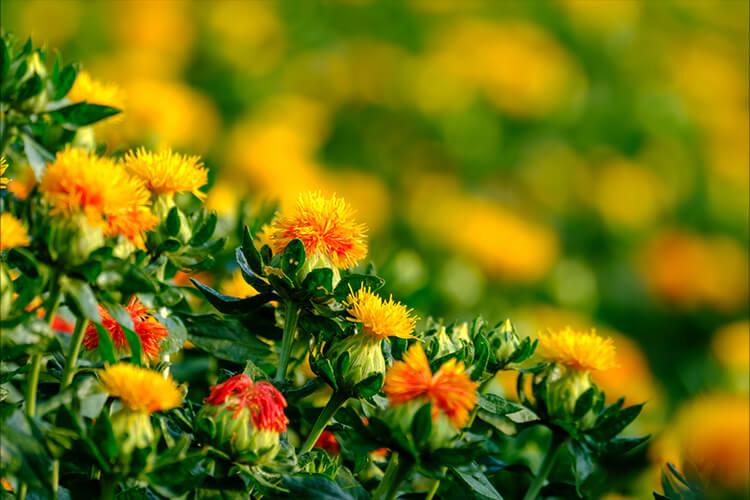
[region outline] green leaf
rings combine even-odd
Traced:
[[[376,373],[366,378],[357,384],[354,389],[354,392],[363,398],[370,398],[379,392],[383,384],[383,373]]]
[[[139,336],[132,330],[120,324],[122,330],[125,335],[129,345],[131,353],[131,362],[137,366],[141,366],[143,362],[143,351],[141,342]]]
[[[607,442],[604,448],[604,453],[610,455],[621,455],[628,452],[644,443],[650,439],[650,435],[639,437],[620,437],[614,438]]]
[[[65,126],[75,128],[90,125],[99,121],[117,114],[121,112],[118,108],[97,104],[91,104],[84,101],[59,108],[48,112],[48,115],[55,121]]]
[[[590,451],[578,442],[573,440],[568,442],[568,448],[573,458],[571,462],[571,470],[575,480],[576,490],[579,496],[583,496],[580,489],[584,482],[594,471],[594,463]]]
[[[475,498],[497,500],[503,500],[503,497],[497,491],[489,480],[475,463],[471,471],[465,471],[460,468],[454,467],[449,467],[449,469],[458,480],[462,484],[467,488]]]
[[[249,376],[253,381],[257,381],[268,380],[268,374],[260,368],[254,363],[250,360],[247,360],[244,368],[242,373]]]
[[[586,413],[591,409],[597,390],[595,387],[591,387],[583,393],[576,401],[574,409],[573,416],[575,419],[579,419],[583,418]]]
[[[3,37],[0,41],[0,81],[5,82],[8,72],[10,65],[10,56],[6,42]]]
[[[24,145],[24,152],[36,177],[37,181],[40,181],[48,163],[54,161],[54,156],[27,134],[23,134],[21,135]]]
[[[421,448],[428,442],[432,432],[432,407],[431,403],[427,403],[418,410],[413,419],[411,425],[411,433],[416,445]]]
[[[640,413],[644,404],[639,404],[628,407],[605,419],[598,421],[595,428],[591,430],[589,434],[595,439],[599,441],[606,441],[615,437],[629,425]]]
[[[368,288],[372,291],[375,291],[381,288],[385,282],[382,278],[372,275],[351,274],[347,276],[343,276],[335,289],[334,294],[337,301],[344,301],[349,294],[358,290],[363,287]]]
[[[184,316],[182,319],[188,332],[188,339],[199,349],[212,354],[218,358],[244,365],[248,359],[257,364],[265,362],[273,363],[276,358],[268,345],[257,338],[245,329],[239,321],[233,318],[221,318],[215,315]]]
[[[322,476],[314,475],[304,475],[292,476],[284,475],[280,485],[284,489],[289,491],[289,497],[298,500],[352,500],[351,496],[342,490],[340,486],[333,481]]]
[[[202,245],[207,242],[213,235],[217,224],[218,218],[216,212],[212,211],[208,217],[197,232],[194,233],[189,243],[192,246],[197,247]]]
[[[248,264],[245,253],[238,247],[236,250],[236,260],[239,266],[244,279],[249,284],[260,293],[271,292],[273,289],[270,284],[261,278]]]
[[[164,317],[156,313],[155,316],[169,331],[169,335],[160,342],[160,351],[161,355],[168,355],[180,351],[183,347],[188,337],[187,330],[181,320],[175,316],[170,316]]]
[[[332,285],[333,275],[333,271],[328,268],[318,268],[312,270],[305,278],[302,285],[306,292],[314,296],[323,295],[327,293],[332,293],[333,289]]]
[[[181,222],[179,214],[179,210],[175,205],[169,212],[166,219],[166,232],[168,236],[174,237],[178,235],[181,227]]]
[[[349,368],[350,362],[350,356],[348,351],[344,351],[336,360],[336,373],[337,379],[342,379],[345,375]]]
[[[325,378],[334,389],[334,390],[338,390],[338,387],[334,371],[330,361],[326,358],[322,358],[314,361],[314,367],[316,368],[316,372]]]
[[[113,364],[117,361],[113,343],[106,329],[100,323],[93,323],[98,333],[98,351],[102,359],[106,362]]]
[[[298,327],[304,332],[310,335],[314,336],[323,341],[329,341],[343,334],[342,330],[334,320],[325,317],[312,314],[304,311],[299,318]]]
[[[10,268],[15,268],[28,277],[34,279],[38,277],[39,275],[38,267],[39,265],[32,253],[26,249],[22,248],[12,248],[8,253],[6,259]]]
[[[59,100],[66,96],[74,84],[75,81],[80,70],[80,65],[77,63],[73,63],[64,67],[60,73],[59,78],[53,99],[55,101]]]
[[[214,307],[220,312],[227,314],[241,314],[246,313],[253,309],[257,308],[270,301],[276,300],[280,297],[272,293],[263,293],[254,296],[243,298],[232,297],[223,294],[207,286],[202,284],[193,278],[189,279],[203,294]]]
[[[294,277],[305,262],[305,250],[304,245],[301,240],[295,238],[288,243],[284,251],[281,263],[281,268],[288,277]]]
[[[262,271],[263,266],[260,254],[255,246],[252,235],[248,227],[246,225],[244,228],[242,244],[239,250],[245,258],[247,266],[256,274],[262,274],[263,270]]]
[[[521,411],[525,409],[524,407],[494,394],[488,394],[484,395],[479,395],[478,404],[480,408],[494,415],[503,416]]]
[[[101,318],[97,306],[97,301],[92,289],[88,284],[83,281],[65,277],[61,278],[61,287],[77,308],[80,313],[87,318],[95,322],[101,322]]]
[[[103,456],[110,462],[117,456],[118,450],[118,444],[114,434],[109,416],[109,410],[104,408],[97,418],[92,431],[92,439],[96,442],[99,449]]]
[[[158,252],[161,253],[172,253],[178,251],[182,246],[182,242],[176,238],[171,237],[168,238],[159,245]]]
[[[18,94],[16,98],[18,102],[23,102],[37,95],[41,92],[43,88],[43,84],[42,80],[39,75],[35,74],[33,76],[24,82],[19,89]]]

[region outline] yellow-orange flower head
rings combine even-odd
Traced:
[[[347,311],[352,317],[346,318],[352,322],[362,323],[362,332],[378,339],[390,337],[407,338],[416,338],[412,333],[415,327],[416,317],[412,315],[412,311],[402,304],[394,301],[391,296],[387,301],[371,291],[363,287],[356,292],[349,295],[346,301]]]
[[[352,267],[367,255],[367,247],[365,239],[366,225],[355,222],[353,209],[342,199],[334,196],[325,199],[319,191],[299,195],[295,214],[291,216],[281,215],[272,221],[268,233],[272,249],[276,253],[282,252],[291,240],[298,237],[304,244],[308,258],[317,254],[329,260],[334,267],[341,269]]]
[[[615,347],[612,338],[604,339],[596,334],[594,330],[590,332],[577,332],[568,327],[557,332],[539,333],[539,346],[541,355],[549,361],[556,362],[576,371],[605,370],[617,366],[615,359]]]
[[[129,363],[117,363],[99,371],[99,376],[104,390],[112,396],[119,398],[124,406],[135,412],[144,412],[149,414],[178,407],[182,404],[182,393],[170,376],[165,377],[158,372],[145,368],[138,367]]]
[[[156,153],[147,151],[142,147],[135,151],[131,151],[126,154],[124,160],[124,166],[130,173],[144,181],[149,191],[157,195],[169,195],[180,192],[190,192],[200,199],[204,199],[206,195],[199,189],[208,182],[208,172],[201,162],[199,156],[190,156],[174,153],[169,149]]]
[[[6,159],[2,156],[0,156],[0,189],[6,189],[9,182],[9,179],[3,176],[8,167]]]
[[[30,242],[26,229],[20,221],[12,215],[8,213],[2,213],[0,216],[0,252],[11,248],[27,246]]]
[[[453,427],[458,430],[464,427],[468,421],[470,412],[477,403],[477,383],[471,380],[467,374],[463,363],[452,359],[443,364],[436,373],[432,373],[426,356],[420,344],[416,343],[409,348],[402,361],[398,361],[388,370],[383,389],[390,401],[390,405],[398,405],[422,397],[432,403],[432,420],[437,420],[439,412],[443,412],[449,419]]]
[[[77,76],[73,86],[67,95],[67,98],[74,103],[85,101],[91,104],[95,104],[113,107],[123,109],[123,95],[120,89],[116,85],[108,84],[104,84],[92,78],[90,74],[85,71],[81,71]]]
[[[78,212],[85,213],[93,225],[100,225],[105,218],[111,215],[124,212],[135,206],[149,206],[149,195],[142,182],[129,175],[124,169],[109,158],[103,157],[78,149],[67,149],[57,153],[55,161],[49,164],[42,177],[39,190],[53,205],[52,213],[71,216]]]

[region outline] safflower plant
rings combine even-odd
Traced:
[[[623,407],[623,398],[608,406],[589,374],[616,365],[615,345],[591,332],[564,331],[543,333],[538,340],[520,338],[509,319],[491,327],[480,317],[469,323],[420,318],[406,305],[380,292],[386,283],[368,263],[366,229],[345,200],[318,192],[301,193],[296,206],[244,227],[234,257],[243,278],[257,293],[242,297],[227,296],[193,277],[192,287],[176,284],[177,273],[215,269],[215,259],[227,238],[215,236],[218,217],[203,207],[209,171],[200,158],[168,150],[130,149],[110,153],[96,145],[92,124],[117,116],[112,90],[96,84],[74,64],[63,66],[59,56],[48,71],[45,50],[2,36],[2,222],[0,244],[0,316],[2,359],[0,474],[3,497],[30,498],[459,498],[573,498],[598,496],[603,491],[598,459],[626,454],[648,438],[619,435],[639,414],[642,405]],[[174,359],[186,349],[206,358],[204,384],[180,384]],[[4,189],[15,169],[28,164],[33,168],[37,182],[23,200]],[[518,397],[500,394],[493,382],[501,370],[517,375]]]

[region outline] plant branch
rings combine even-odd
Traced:
[[[565,440],[564,436],[553,430],[549,447],[537,474],[534,480],[522,500],[535,500],[553,467],[558,454]]]
[[[305,442],[300,450],[300,454],[308,452],[312,449],[325,428],[335,413],[349,398],[349,396],[342,393],[338,393],[334,392],[326,405],[321,412],[314,424]]]
[[[78,318],[76,322],[74,330],[66,357],[66,361],[60,385],[60,389],[61,391],[70,385],[75,375],[75,369],[80,352],[84,335],[88,321],[86,318]]]
[[[291,300],[287,300],[286,307],[282,340],[281,352],[276,374],[276,379],[280,380],[285,378],[292,347],[298,319],[298,310],[296,304]]]

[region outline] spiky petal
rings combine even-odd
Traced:
[[[160,350],[160,342],[169,335],[168,329],[154,318],[146,307],[134,296],[131,300],[126,309],[133,322],[134,330],[140,340],[144,355],[149,359],[158,359]],[[102,324],[109,334],[115,347],[121,351],[129,351],[129,344],[120,324],[114,320],[107,310],[99,304],[98,309],[102,319]],[[84,335],[83,343],[86,349],[93,350],[99,346],[99,334],[94,325],[89,324]]]
[[[237,417],[243,408],[247,408],[250,412],[254,424],[258,429],[279,432],[286,430],[287,419],[284,413],[284,409],[287,405],[285,398],[271,383],[262,381],[254,383],[250,377],[244,374],[238,374],[224,382],[211,387],[211,393],[204,403],[216,406],[226,403],[234,412],[233,417]]]
[[[449,419],[454,428],[458,430],[464,427],[468,421],[470,412],[477,402],[477,385],[466,373],[463,363],[452,359],[445,363],[433,374],[421,345],[417,343],[409,348],[402,361],[397,361],[388,371],[383,389],[393,406],[422,397],[432,403],[432,412],[433,420],[437,420],[439,412],[443,412]]]
[[[29,246],[30,240],[27,231],[22,222],[9,213],[5,212],[0,215],[0,252],[9,249],[18,247]]]
[[[610,338],[604,339],[596,334],[594,330],[587,332],[579,332],[568,327],[556,332],[539,333],[539,350],[542,356],[550,361],[559,363],[573,370],[587,372],[593,370],[605,370],[616,366],[614,341]]]
[[[401,338],[416,338],[413,333],[417,317],[412,315],[412,311],[402,304],[396,302],[390,297],[387,301],[383,299],[368,288],[362,287],[357,292],[350,294],[346,300],[347,311],[350,315],[347,321],[361,323],[363,332],[371,336],[378,338],[396,337]]]
[[[123,405],[133,411],[139,411],[149,413],[166,410],[180,406],[182,402],[182,393],[176,385],[171,376],[165,376],[155,371],[145,368],[137,367],[129,363],[117,363],[99,371],[99,376],[104,390],[112,396],[118,397],[122,401]]]
[[[127,152],[124,158],[124,165],[128,172],[142,180],[153,194],[160,195],[170,195],[180,192],[190,192],[200,199],[204,199],[206,195],[199,189],[208,182],[208,171],[203,165],[198,156],[190,156],[174,153],[169,149],[156,153],[147,151],[143,147],[133,151]]]
[[[365,239],[366,225],[355,222],[353,209],[342,199],[335,196],[326,199],[319,191],[299,195],[296,211],[293,215],[280,215],[272,221],[268,231],[269,240],[274,253],[281,253],[291,240],[296,238],[303,241],[308,258],[317,255],[328,259],[335,268],[343,269],[352,267],[367,255],[367,247]]]

